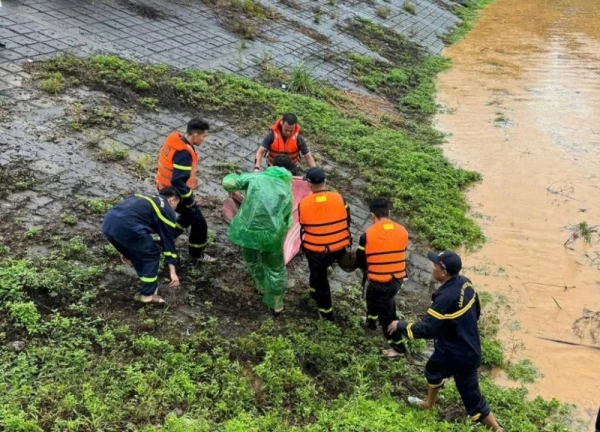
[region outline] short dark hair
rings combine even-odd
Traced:
[[[296,115],[291,113],[287,113],[282,116],[282,121],[291,126],[294,125],[296,125],[298,121]]]
[[[284,154],[278,154],[273,160],[273,161],[272,165],[275,166],[284,168],[291,172],[294,170],[294,164],[293,164],[291,159],[288,155]]]
[[[175,188],[170,186],[166,186],[159,190],[159,195],[164,196],[168,198],[174,197],[178,199],[179,200],[181,200],[181,195],[179,191]]]
[[[192,135],[190,134],[197,133],[202,133],[209,130],[210,126],[208,122],[202,119],[198,118],[192,118],[188,123],[186,133]]]
[[[390,208],[389,201],[384,198],[376,198],[370,202],[369,207],[370,212],[374,214],[378,218],[385,218],[389,217],[390,212]]]

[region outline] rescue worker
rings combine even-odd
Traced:
[[[287,271],[285,264],[283,246],[287,233],[293,222],[293,197],[291,188],[292,178],[290,171],[294,167],[288,155],[279,155],[273,160],[273,165],[262,173],[229,174],[223,180],[223,186],[229,193],[240,189],[247,192],[238,212],[229,225],[228,232],[229,240],[242,247],[242,255],[247,271],[252,277],[263,299],[275,319],[283,312],[283,296],[287,286]]]
[[[175,268],[177,261],[177,251],[175,245],[176,223],[176,214],[174,210],[179,204],[181,199],[178,191],[172,187],[165,187],[159,191],[159,195],[154,197],[138,194],[128,198],[108,211],[104,219],[101,230],[107,239],[121,255],[121,259],[124,264],[133,266],[141,280],[141,295],[140,300],[144,303],[165,303],[164,299],[157,295],[158,274],[161,250],[170,272],[170,287],[179,287],[179,281]],[[152,237],[152,233],[158,235],[160,239],[160,249]]]
[[[292,174],[298,176],[299,168],[299,157],[301,153],[309,167],[315,167],[316,165],[314,160],[303,137],[300,133],[300,128],[295,114],[285,114],[273,124],[267,134],[263,139],[262,144],[256,152],[254,170],[255,172],[260,170],[263,156],[268,153],[267,161],[268,166],[272,166],[275,157],[280,154],[284,154],[290,157],[293,165]]]
[[[177,189],[183,198],[176,211],[179,216],[177,222],[177,236],[181,235],[190,226],[188,242],[190,257],[201,262],[212,262],[216,260],[203,252],[207,243],[207,234],[208,230],[206,221],[194,197],[193,192],[198,187],[197,174],[198,157],[194,147],[200,146],[208,136],[209,124],[200,118],[193,118],[188,122],[186,133],[174,132],[167,137],[160,151],[156,179],[157,188],[171,186]]]
[[[395,298],[401,287],[403,280],[406,276],[406,264],[405,259],[408,242],[408,232],[404,227],[390,219],[390,209],[389,202],[383,198],[376,198],[369,204],[370,216],[373,223],[360,238],[359,245],[356,252],[356,259],[358,267],[363,269],[364,273],[363,286],[366,281],[366,294],[367,312],[366,323],[369,328],[376,329],[377,320],[381,326],[384,337],[391,348],[383,351],[383,355],[388,358],[395,358],[406,351],[401,335],[397,333],[392,334],[388,330],[388,325],[397,318]]]
[[[333,312],[328,274],[328,268],[343,257],[346,252],[346,248],[351,245],[350,221],[351,222],[349,209],[343,197],[337,192],[326,191],[326,175],[323,169],[319,167],[309,168],[304,179],[310,184],[311,194],[301,201],[298,208],[301,231],[302,248],[308,260],[310,275],[309,279],[311,296],[316,302],[321,318],[333,321]]]
[[[459,256],[450,250],[439,253],[430,252],[427,257],[433,262],[432,277],[442,284],[432,295],[432,303],[424,318],[417,322],[394,321],[389,326],[389,333],[402,335],[411,339],[434,339],[434,352],[425,366],[425,376],[429,385],[427,397],[424,401],[414,397],[409,397],[409,402],[423,409],[431,409],[435,403],[440,390],[444,385],[447,378],[453,377],[467,412],[473,421],[479,422],[493,431],[502,431],[480,390],[477,371],[481,361],[481,348],[478,327],[480,312],[479,298],[470,280],[459,274],[462,268],[462,262]]]

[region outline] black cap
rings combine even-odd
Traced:
[[[305,180],[312,184],[318,184],[323,183],[326,179],[326,175],[323,169],[319,167],[312,167],[307,171],[305,176],[304,179]]]
[[[451,251],[445,251],[441,252],[429,252],[427,256],[430,261],[436,264],[438,264],[451,275],[456,275],[461,271],[462,267],[462,262],[460,257],[455,252]]]

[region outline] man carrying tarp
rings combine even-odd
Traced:
[[[287,233],[293,222],[293,197],[291,188],[292,176],[290,171],[294,168],[288,155],[278,155],[273,161],[273,165],[262,173],[229,174],[223,180],[223,187],[229,192],[240,190],[247,191],[239,210],[229,225],[228,234],[229,240],[242,247],[242,255],[248,272],[252,277],[258,289],[263,294],[263,301],[276,319],[283,311],[283,296],[287,286],[287,271],[284,260],[283,246]]]
[[[260,171],[263,156],[268,152],[267,163],[271,167],[276,156],[282,154],[289,156],[293,164],[292,175],[298,175],[299,167],[299,155],[303,155],[309,167],[315,167],[316,165],[314,160],[303,137],[300,133],[300,127],[295,114],[285,114],[273,124],[256,153],[254,171]]]
[[[121,255],[121,259],[124,264],[133,266],[140,278],[142,287],[140,300],[145,303],[165,303],[164,299],[156,294],[158,283],[158,274],[161,251],[169,268],[171,281],[170,287],[179,287],[179,280],[175,268],[177,261],[177,251],[175,245],[176,223],[176,215],[174,210],[180,202],[180,193],[172,187],[165,187],[159,191],[159,196],[148,196],[139,194],[128,198],[108,211],[103,222],[101,230],[108,240]],[[160,249],[152,237],[152,233],[158,235],[160,239]]]
[[[346,249],[351,243],[350,223],[351,221],[349,209],[344,199],[338,192],[326,191],[326,175],[322,167],[309,168],[304,179],[309,183],[312,194],[301,201],[299,207],[299,220],[301,227],[302,248],[307,258],[311,275],[309,279],[311,296],[316,302],[321,318],[333,321],[333,312],[328,274],[328,268],[341,259],[346,253]]]
[[[481,394],[478,379],[478,368],[481,363],[481,348],[478,327],[480,312],[479,298],[470,280],[459,274],[462,268],[462,262],[459,256],[450,250],[439,253],[430,252],[427,257],[433,262],[432,277],[442,284],[432,295],[432,303],[424,318],[414,324],[403,321],[395,321],[390,324],[388,329],[390,333],[404,336],[410,339],[434,339],[434,352],[425,366],[425,376],[429,385],[426,401],[411,397],[407,400],[423,409],[431,409],[436,402],[439,392],[448,378],[453,377],[458,391],[462,399],[467,412],[473,421],[479,422],[493,431],[502,431],[485,399]]]
[[[200,146],[208,136],[209,125],[205,120],[194,118],[188,122],[186,133],[174,132],[167,137],[160,151],[156,179],[157,188],[171,186],[177,189],[183,199],[176,210],[179,215],[177,222],[177,236],[181,235],[186,228],[191,227],[188,242],[190,257],[201,262],[212,262],[216,260],[204,253],[207,242],[207,234],[208,230],[206,221],[193,195],[193,191],[198,188],[198,182],[196,177],[198,157],[194,147]]]
[[[400,333],[392,333],[388,331],[388,325],[397,318],[395,298],[401,287],[403,280],[406,276],[406,250],[408,246],[408,232],[404,227],[390,219],[390,207],[388,201],[383,198],[376,198],[369,204],[370,214],[373,225],[368,228],[360,239],[356,254],[356,262],[358,267],[363,269],[366,281],[367,325],[375,330],[377,321],[381,325],[384,337],[392,348],[383,351],[384,356],[391,358],[397,357],[406,351]]]

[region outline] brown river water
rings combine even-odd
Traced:
[[[472,215],[483,228],[488,242],[476,251],[462,251],[465,272],[482,290],[503,295],[507,305],[502,310],[502,336],[510,360],[531,359],[543,375],[535,384],[526,384],[532,394],[576,404],[582,417],[590,425],[600,406],[600,349],[569,345],[541,339],[549,338],[600,347],[600,328],[596,342],[590,333],[599,322],[583,321],[583,337],[577,337],[573,323],[584,314],[584,309],[600,312],[600,235],[595,232],[589,245],[580,237],[563,246],[578,224],[584,221],[592,227],[600,223],[600,0],[496,0],[484,12],[471,33],[462,41],[446,50],[445,55],[453,59],[453,67],[439,78],[439,102],[444,108],[437,118],[437,127],[449,135],[444,150],[448,158],[459,166],[480,172],[484,179],[467,192]],[[506,385],[521,385],[507,379],[503,372],[497,372],[496,381]]]

